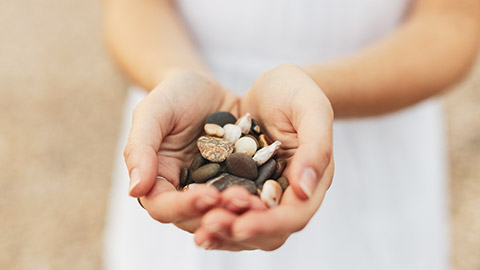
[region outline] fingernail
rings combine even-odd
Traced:
[[[131,197],[132,192],[137,185],[141,182],[140,172],[138,168],[136,168],[132,170],[130,177],[129,194]]]
[[[210,246],[210,242],[211,244],[210,240],[207,240],[205,241],[199,246],[205,249],[208,249]]]
[[[199,198],[196,203],[196,207],[201,211],[205,210],[209,207],[213,206],[216,203],[217,199],[216,197],[206,196],[202,196],[204,197]]]
[[[318,182],[315,171],[311,168],[305,168],[301,176],[299,184],[301,188],[307,196],[309,198],[311,197],[318,183]]]

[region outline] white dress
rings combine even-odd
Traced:
[[[137,204],[136,200],[127,196],[128,176],[121,154],[127,138],[133,108],[146,95],[141,90],[131,90],[126,101],[123,126],[120,139],[105,233],[104,263],[107,269],[240,269],[329,269],[434,269],[441,270],[449,268],[447,180],[442,109],[438,102],[430,100],[397,113],[379,117],[335,122],[334,128],[334,154],[336,162],[336,171],[333,183],[321,207],[305,229],[291,236],[281,248],[273,252],[254,251],[244,252],[205,251],[195,246],[193,236],[174,227],[156,222]],[[409,1],[397,0],[201,0],[183,0],[176,3],[202,55],[212,71],[223,85],[241,95],[261,73],[282,63],[306,64],[323,61],[353,52],[391,32],[401,21],[409,5]]]

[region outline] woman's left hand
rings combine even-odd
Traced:
[[[279,248],[291,234],[303,229],[318,209],[332,181],[334,169],[334,164],[332,154],[332,136],[333,110],[328,100],[322,91],[308,75],[298,67],[293,65],[283,65],[265,73],[259,78],[242,100],[241,109],[243,113],[250,112],[257,121],[263,124],[263,131],[268,137],[283,142],[278,155],[287,159],[288,163],[284,173],[290,181],[290,185],[285,191],[279,206],[262,211],[250,210],[240,215],[221,207],[214,208],[204,215],[201,221],[201,225],[195,232],[195,240],[197,244],[208,249],[235,250],[245,250],[252,249],[273,250]],[[221,200],[227,200],[231,193],[224,192]]]

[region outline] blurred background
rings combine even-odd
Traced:
[[[0,0],[0,248],[0,269],[101,269],[102,240],[112,167],[123,102],[128,83],[112,62],[103,45],[101,23],[101,0],[72,1],[50,0],[39,1],[29,0],[6,1]],[[447,114],[451,173],[450,196],[452,259],[454,269],[480,269],[480,62],[465,80],[440,97],[445,102]]]

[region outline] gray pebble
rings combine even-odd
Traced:
[[[213,123],[218,125],[221,127],[222,127],[227,124],[235,124],[237,120],[236,117],[231,114],[231,113],[223,111],[219,111],[221,112],[216,112],[212,114],[206,119],[205,123]]]
[[[201,167],[194,171],[193,172],[191,177],[194,182],[197,183],[203,183],[210,179],[214,177],[219,173],[220,169],[220,165],[216,163],[210,163]]]
[[[276,168],[276,161],[273,159],[271,159],[258,168],[258,176],[255,180],[255,183],[257,187],[261,187],[266,180],[271,178],[269,177],[275,172]]]
[[[216,187],[219,191],[222,191],[226,189],[231,186],[236,185],[241,186],[245,188],[252,194],[257,194],[257,189],[254,182],[248,179],[243,178],[239,177],[226,173],[225,173],[207,182],[208,185],[212,185]]]
[[[258,169],[256,164],[254,160],[248,155],[244,153],[232,153],[226,160],[226,165],[229,173],[240,177],[249,179],[253,180],[257,178],[258,174]]]

